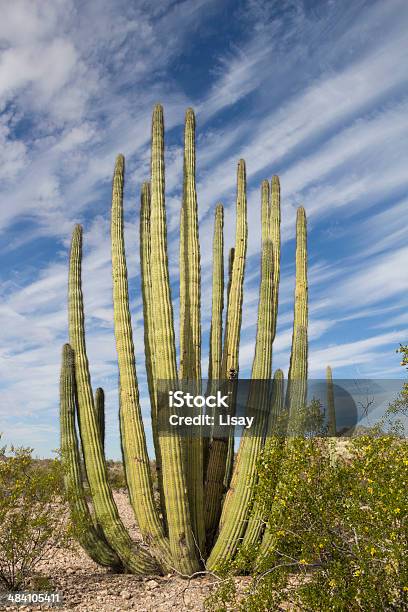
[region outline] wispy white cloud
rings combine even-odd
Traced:
[[[177,307],[178,235],[182,168],[181,129],[186,106],[193,105],[197,112],[197,158],[203,286],[203,365],[206,370],[211,290],[211,247],[214,205],[221,199],[225,205],[225,256],[234,239],[236,163],[241,156],[247,160],[249,237],[240,364],[243,372],[249,371],[253,356],[258,298],[260,232],[260,180],[278,171],[281,177],[283,233],[280,317],[274,349],[274,366],[287,368],[292,329],[294,231],[296,206],[304,202],[309,217],[310,347],[310,369],[313,376],[329,363],[340,372],[393,372],[393,347],[407,335],[403,308],[407,284],[408,255],[403,217],[406,208],[408,115],[406,82],[408,6],[404,1],[320,4],[311,12],[301,0],[282,3],[250,0],[228,14],[239,33],[225,44],[221,40],[211,62],[197,61],[196,70],[200,77],[200,95],[183,76],[183,58],[216,29],[218,12],[226,8],[211,0],[156,4],[101,1],[87,4],[66,0],[14,0],[0,24],[0,109],[0,198],[0,251],[7,262],[0,294],[0,356],[1,386],[0,430],[13,419],[22,441],[28,438],[24,416],[56,417],[60,347],[66,339],[67,253],[73,222],[85,223],[83,276],[89,353],[93,382],[105,386],[109,400],[108,420],[115,423],[116,399],[115,343],[113,334],[109,231],[110,183],[114,158],[120,150],[127,158],[126,205],[126,239],[138,373],[144,382],[143,328],[139,283],[138,205],[140,184],[149,176],[150,109],[157,100],[164,101],[167,143],[166,176],[170,259],[176,334],[179,326]],[[35,422],[35,443],[45,449],[46,437],[58,434]],[[377,334],[380,326],[390,332]]]
[[[371,336],[363,340],[335,344],[323,349],[313,351],[310,356],[309,368],[311,375],[323,375],[325,367],[329,364],[335,369],[348,365],[365,365],[374,363],[379,349],[387,345],[394,345],[400,341],[401,333],[406,336],[408,329],[390,332],[385,334]]]

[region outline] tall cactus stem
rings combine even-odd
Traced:
[[[168,268],[166,215],[164,197],[165,189],[164,166],[164,131],[163,110],[160,104],[155,106],[153,113],[152,130],[151,182],[151,266],[152,292],[154,299],[152,307],[154,324],[155,381],[177,381],[177,371],[173,315]],[[181,439],[177,431],[169,435],[159,432],[159,438],[161,450],[163,477],[163,487],[165,498],[169,537],[174,567],[182,573],[190,574],[199,569],[198,555],[191,524],[185,468],[185,456]],[[168,420],[169,402],[157,402],[158,419]]]
[[[238,377],[239,357],[239,343],[242,315],[243,288],[248,231],[247,222],[246,175],[245,162],[241,159],[238,164],[237,173],[236,227],[235,245],[228,298],[221,379],[234,380]],[[229,479],[234,455],[234,438],[231,434],[229,438],[221,437],[213,438],[210,450],[206,481],[205,519],[208,542],[211,542],[215,534],[221,509],[226,477]]]
[[[224,217],[224,211],[222,203],[218,203],[216,207],[214,224],[213,247],[212,293],[212,311],[210,331],[209,364],[208,368],[209,390],[210,395],[215,390],[214,385],[221,377],[222,353],[222,318],[224,302],[224,239],[223,235]],[[206,474],[208,465],[210,437],[208,435],[203,441],[204,446],[203,450],[204,460],[204,481]]]
[[[143,306],[145,362],[150,400],[152,433],[155,453],[155,461],[158,486],[160,501],[160,508],[163,519],[163,523],[165,531],[167,530],[167,524],[165,502],[164,496],[161,451],[158,435],[158,425],[156,396],[154,382],[155,378],[154,373],[154,364],[155,360],[154,351],[154,322],[152,310],[153,299],[152,292],[151,269],[150,205],[150,182],[144,182],[142,186],[140,200],[140,250],[141,282]]]
[[[186,112],[185,121],[184,148],[183,195],[181,211],[180,254],[180,361],[179,376],[181,381],[198,381],[193,393],[200,394],[201,368],[200,277],[200,252],[198,230],[198,214],[195,173],[196,169],[195,138],[195,118],[193,110],[189,108]],[[186,470],[190,511],[193,531],[200,550],[203,550],[205,538],[203,507],[203,444],[201,435],[195,431],[193,435],[186,437]]]
[[[80,432],[87,476],[94,504],[96,518],[109,544],[117,553],[125,567],[135,574],[142,574],[158,571],[157,564],[147,552],[136,545],[130,538],[120,518],[108,480],[106,468],[93,399],[85,341],[83,302],[81,282],[82,236],[82,227],[77,225],[74,230],[71,246],[68,301],[70,346],[74,349]]]
[[[215,215],[213,245],[213,265],[212,288],[212,313],[210,333],[210,341],[209,364],[208,376],[209,380],[219,381],[221,377],[222,355],[222,317],[224,302],[224,240],[223,236],[224,218],[224,211],[222,203],[218,203],[216,207]]]
[[[246,173],[245,162],[241,159],[238,164],[237,179],[236,220],[236,230],[235,247],[227,316],[226,331],[227,335],[225,349],[225,353],[223,357],[223,365],[222,378],[233,379],[237,377],[239,366],[239,345],[242,317],[243,287],[248,234],[247,215],[246,178]]]
[[[186,112],[185,121],[184,146],[183,196],[181,212],[180,255],[180,380],[201,380],[201,335],[200,312],[200,253],[198,229],[198,214],[195,173],[196,169],[195,138],[195,118],[193,110],[189,108]]]
[[[120,399],[122,423],[122,436],[130,498],[139,528],[145,541],[152,544],[153,549],[164,564],[171,564],[170,548],[157,512],[153,495],[153,486],[140,405],[134,353],[133,336],[129,303],[127,269],[124,239],[123,218],[124,157],[120,154],[116,160],[113,180],[111,222],[114,325],[120,380]]]
[[[277,322],[280,275],[281,240],[281,214],[280,191],[280,184],[279,177],[274,175],[271,181],[269,222],[270,232],[269,236],[272,241],[273,247],[273,255],[274,259],[273,268],[273,309],[274,315],[272,333],[272,342],[275,338]]]
[[[295,435],[299,434],[296,423],[297,411],[305,406],[307,395],[308,346],[307,332],[308,318],[308,293],[307,270],[307,239],[306,214],[303,207],[299,207],[297,211],[296,226],[296,272],[292,345],[286,399],[286,403],[289,413],[289,430]]]
[[[224,501],[220,522],[220,532],[207,563],[208,569],[215,569],[223,559],[232,559],[244,534],[249,514],[249,505],[251,498],[252,490],[256,480],[256,463],[262,447],[264,434],[268,418],[269,394],[270,387],[272,346],[272,325],[274,313],[272,308],[273,282],[273,246],[270,239],[266,239],[262,246],[260,295],[259,299],[257,329],[255,352],[252,369],[252,378],[255,382],[251,385],[246,412],[255,416],[254,422],[250,432],[246,429],[242,436],[234,469],[231,484]],[[267,224],[268,220],[267,216],[262,213],[262,225]]]

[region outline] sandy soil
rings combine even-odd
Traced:
[[[48,577],[53,586],[53,590],[62,593],[64,604],[54,609],[64,610],[120,612],[126,610],[157,612],[175,610],[182,611],[186,610],[200,611],[204,610],[204,600],[210,594],[216,579],[210,576],[205,576],[189,581],[173,575],[162,577],[146,577],[141,579],[132,575],[113,574],[93,562],[79,546],[73,551],[55,549],[51,557],[37,566],[38,574]],[[121,517],[133,538],[137,539],[138,535],[133,513],[125,493],[115,492],[115,497]],[[32,607],[28,606],[0,607],[0,610],[49,610],[52,608],[41,606]],[[246,579],[238,579],[242,583]]]

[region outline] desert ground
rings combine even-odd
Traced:
[[[37,573],[49,579],[53,590],[62,593],[63,605],[55,608],[59,610],[73,610],[94,612],[120,612],[124,610],[134,610],[138,612],[157,612],[173,610],[183,611],[185,610],[200,611],[204,610],[204,601],[216,584],[216,578],[207,575],[195,578],[189,581],[175,575],[147,577],[140,578],[130,574],[114,574],[95,564],[79,546],[75,546],[73,551],[54,549],[49,557],[37,566]],[[122,519],[134,539],[140,538],[126,492],[115,491],[114,495]],[[8,606],[0,608],[2,610],[46,610],[51,608],[44,606]],[[242,585],[246,582],[246,578],[236,578]]]

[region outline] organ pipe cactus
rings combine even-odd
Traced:
[[[184,172],[180,227],[180,362],[177,368],[173,312],[168,266],[165,194],[163,108],[158,104],[153,111],[150,181],[143,183],[140,201],[140,257],[144,328],[145,359],[159,492],[159,506],[155,501],[139,396],[132,331],[123,225],[123,193],[125,166],[123,155],[117,157],[113,179],[111,223],[114,326],[119,369],[119,420],[124,467],[131,503],[143,540],[139,545],[131,540],[120,518],[108,480],[104,449],[104,395],[101,388],[93,395],[86,351],[81,271],[82,253],[82,228],[76,225],[73,235],[70,258],[68,310],[69,314],[69,345],[64,345],[61,375],[61,443],[66,470],[66,486],[72,493],[71,510],[84,526],[80,541],[85,550],[99,564],[139,574],[176,571],[188,576],[205,567],[215,570],[220,562],[235,555],[241,542],[256,543],[262,536],[258,519],[261,509],[251,506],[251,485],[256,482],[256,463],[263,445],[271,438],[275,416],[283,407],[283,372],[275,372],[275,389],[272,402],[270,394],[251,386],[247,411],[262,413],[251,433],[242,436],[235,465],[233,435],[204,440],[199,436],[183,438],[177,430],[171,435],[159,425],[168,419],[170,408],[160,392],[161,380],[180,385],[188,381],[201,390],[201,273],[195,169],[195,116],[190,108],[186,113],[184,139]],[[216,206],[213,248],[212,310],[208,375],[210,386],[221,379],[232,391],[232,410],[238,373],[247,237],[246,169],[244,159],[238,162],[237,179],[235,246],[231,251],[225,320],[223,325],[224,295],[224,213],[221,203]],[[261,191],[262,246],[257,329],[252,375],[253,380],[269,382],[271,378],[273,340],[276,333],[280,268],[280,187],[278,177],[274,176],[271,182],[263,181]],[[297,215],[296,246],[296,286],[292,348],[286,404],[292,414],[306,397],[307,353],[307,294],[306,219],[304,209],[300,208]],[[80,454],[76,433],[76,412],[86,473],[94,510],[94,517],[87,506],[80,471]]]
[[[156,399],[154,381],[154,322],[152,310],[151,267],[150,215],[150,182],[144,182],[142,186],[140,201],[140,252],[141,282],[143,305],[145,362],[147,377],[148,389],[150,398],[152,433],[154,447],[157,477],[160,501],[160,509],[162,516],[165,530],[166,528],[166,513],[163,488],[163,484],[161,450],[158,435],[157,403]]]
[[[214,389],[213,381],[219,381],[221,377],[222,351],[222,335],[223,323],[222,319],[224,300],[224,241],[223,237],[224,221],[224,211],[223,206],[220,202],[216,207],[214,225],[213,247],[212,256],[213,254],[212,301],[212,310],[210,332],[209,361],[208,366],[209,392],[211,393]],[[208,489],[208,481],[206,481],[210,444],[210,436],[206,436],[203,440],[203,461],[205,488]],[[204,521],[207,519],[204,514]]]
[[[158,104],[153,111],[152,130],[151,175],[151,213],[150,222],[152,299],[152,315],[154,322],[154,380],[177,381],[177,370],[173,315],[168,268],[166,214],[165,205],[164,146],[164,124],[162,107]],[[164,435],[159,437],[162,463],[163,483],[169,539],[174,566],[180,571],[189,574],[199,569],[198,555],[191,522],[187,488],[184,448],[181,438],[177,435]],[[168,407],[159,405],[158,397],[156,393],[157,410],[165,412]],[[163,416],[158,414],[159,419]]]
[[[144,538],[148,542],[152,541],[157,551],[163,552],[163,558],[170,562],[171,557],[168,543],[165,539],[163,527],[160,521],[154,502],[150,466],[142,419],[137,381],[131,320],[129,305],[128,286],[123,229],[124,157],[119,155],[116,162],[113,180],[111,222],[114,323],[120,382],[121,432],[125,463],[127,467],[127,481],[131,502],[138,525]],[[143,498],[143,504],[138,503]]]
[[[248,513],[251,491],[256,479],[256,462],[262,447],[263,435],[268,420],[269,386],[258,382],[250,390],[248,402],[248,411],[257,411],[259,417],[255,419],[255,430],[245,431],[241,440],[231,484],[224,501],[220,522],[220,532],[207,563],[209,568],[215,567],[223,560],[233,556],[244,534]],[[252,369],[252,378],[256,381],[269,380],[271,376],[272,358],[272,337],[277,324],[273,324],[277,315],[274,299],[274,247],[271,237],[271,207],[269,197],[269,187],[263,182],[261,196],[261,216],[262,238],[261,277],[255,354]]]
[[[210,345],[208,375],[209,380],[213,380],[217,381],[221,379],[222,351],[222,317],[224,298],[224,242],[223,238],[224,220],[224,211],[223,206],[220,202],[216,207],[214,227],[213,250],[213,268],[212,291],[212,313],[210,333]]]
[[[235,380],[238,374],[239,343],[242,314],[243,288],[248,229],[247,224],[246,171],[244,159],[238,162],[237,177],[236,218],[236,230],[234,254],[232,259],[231,282],[229,287],[223,357],[221,369],[221,379]],[[220,515],[222,501],[225,490],[225,475],[230,471],[233,458],[233,448],[234,438],[230,437],[213,437],[211,444],[207,469],[206,510],[206,524],[207,538],[211,544]]]
[[[296,415],[298,409],[305,406],[307,395],[307,368],[308,362],[307,358],[308,346],[307,334],[308,318],[308,294],[307,271],[307,241],[306,214],[303,207],[299,207],[297,211],[296,224],[296,275],[294,305],[294,315],[291,352],[286,399],[286,405],[289,412],[289,429],[291,433],[297,434]]]
[[[334,390],[333,385],[332,370],[330,366],[327,366],[326,371],[327,393],[328,422],[328,435],[332,437],[336,436],[336,419],[334,397]]]
[[[181,211],[180,234],[180,358],[179,377],[181,381],[201,381],[201,376],[200,273],[200,252],[198,230],[198,220],[197,199],[195,179],[196,162],[195,149],[195,117],[192,109],[188,109],[185,116],[183,187],[183,195]],[[190,511],[193,532],[200,550],[203,548],[205,539],[204,519],[202,510],[203,504],[203,445],[201,436],[193,435],[186,438],[186,470]],[[200,384],[194,390],[196,394],[200,393]]]

